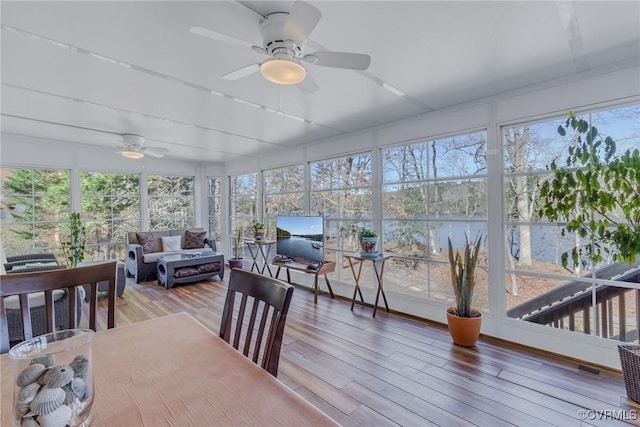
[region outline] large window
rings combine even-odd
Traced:
[[[195,215],[194,177],[155,175],[148,175],[148,193],[149,219],[150,229],[154,230],[175,229],[182,229],[194,227],[195,223]]]
[[[209,227],[208,230],[215,240],[218,250],[220,250],[221,238],[220,240],[221,232],[221,179],[218,177],[208,177],[208,223]]]
[[[382,218],[385,252],[394,256],[385,274],[385,288],[404,294],[449,303],[453,302],[448,261],[448,238],[456,249],[464,243],[465,235],[472,241],[479,232],[486,236],[487,219],[486,132],[478,132],[382,149],[381,156],[383,181],[382,190]],[[479,269],[474,306],[481,310],[488,310],[488,283],[486,269]],[[485,239],[481,258],[481,265],[487,265],[486,244]]]
[[[92,260],[111,259],[115,258],[122,259],[124,255],[124,237],[126,232],[140,230],[140,196],[139,175],[131,174],[86,172],[82,172],[80,178],[82,218],[87,233],[86,238],[86,258]]]
[[[559,136],[557,129],[567,117],[559,117],[544,122],[526,123],[503,128],[505,212],[505,237],[507,300],[508,316],[551,326],[604,337],[637,341],[639,296],[640,291],[608,284],[598,284],[588,280],[594,274],[603,279],[637,281],[637,273],[633,274],[633,266],[613,263],[609,259],[600,265],[562,268],[560,254],[585,244],[587,237],[563,232],[563,223],[550,221],[538,214],[540,198],[539,186],[551,177],[548,167],[554,159],[562,167],[570,146],[575,145],[574,135]],[[616,142],[618,154],[630,149],[640,149],[640,105],[604,111],[585,113],[580,115],[599,130],[600,134],[612,137]]]
[[[246,238],[253,237],[251,229],[251,225],[253,221],[258,219],[258,208],[257,204],[258,198],[258,172],[230,177],[230,233],[229,237],[230,241],[230,247],[233,247],[232,240],[240,230],[241,235]]]
[[[58,170],[22,168],[1,168],[1,181],[2,209],[6,212],[9,205],[19,205],[25,208],[24,212],[18,214],[13,211],[8,215],[3,213],[2,225],[0,229],[3,247],[6,255],[17,255],[35,252],[54,252],[62,263],[64,259],[61,250],[60,242],[66,240],[71,202],[70,172],[66,170]]]
[[[263,172],[263,186],[264,214],[263,221],[267,229],[267,238],[271,240],[276,238],[276,215],[304,215],[304,166],[301,164],[283,168],[268,170]]]
[[[310,180],[311,184],[310,203],[310,215],[323,215],[325,222],[325,238],[324,253],[326,261],[336,261],[338,265],[335,276],[345,281],[353,281],[350,271],[342,268],[345,262],[340,255],[344,251],[351,251],[358,250],[357,230],[362,227],[373,228],[372,179],[372,161],[370,152],[314,162],[310,164]],[[364,275],[361,284],[371,285],[371,274]]]

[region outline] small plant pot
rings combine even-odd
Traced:
[[[465,347],[473,347],[476,343],[479,337],[481,328],[482,316],[480,312],[473,310],[471,314],[477,314],[477,317],[460,317],[455,314],[457,308],[453,307],[447,308],[447,316],[448,328],[455,344]]]
[[[227,260],[229,261],[228,262],[230,269],[237,268],[242,269],[243,267],[243,259],[241,258],[235,259],[237,258],[231,258]]]
[[[255,230],[254,233],[254,240],[258,242],[260,242],[264,240],[265,234],[265,230],[261,229],[259,230]]]
[[[378,237],[361,237],[360,239],[361,253],[368,254],[372,254],[377,252],[376,250],[378,239]]]

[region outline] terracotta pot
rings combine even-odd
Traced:
[[[235,259],[237,258],[230,258],[229,257],[228,262],[230,269],[237,268],[242,269],[243,267],[243,259],[241,258]]]
[[[453,307],[447,308],[447,318],[449,331],[455,344],[465,347],[471,347],[475,345],[480,333],[482,318],[482,316],[480,312],[473,310],[471,314],[477,314],[477,317],[460,317],[455,314],[457,308]]]

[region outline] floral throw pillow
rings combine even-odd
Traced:
[[[205,244],[204,245],[204,240],[206,237],[207,233],[206,231],[196,232],[188,231],[188,229],[185,233],[184,249],[195,249],[204,248]]]
[[[136,233],[136,237],[138,242],[142,247],[143,253],[148,253],[157,252],[155,238],[152,234],[144,233]]]

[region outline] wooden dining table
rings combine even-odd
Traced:
[[[338,425],[329,417],[225,342],[187,313],[178,313],[158,318],[98,332],[94,338],[92,354],[94,366],[95,399],[93,406],[91,427],[104,426],[312,426],[333,426]],[[0,425],[10,427],[14,373],[8,354],[0,355],[1,392]]]

